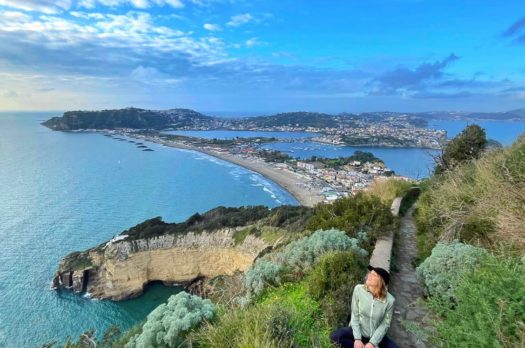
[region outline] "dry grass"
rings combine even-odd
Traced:
[[[365,192],[367,195],[379,197],[384,204],[390,206],[395,198],[404,196],[413,185],[414,187],[414,182],[394,178],[390,178],[385,180],[376,180],[369,186]]]
[[[420,230],[434,241],[441,240],[447,242],[454,240],[459,240],[482,245],[489,248],[501,241],[508,241],[514,248],[525,251],[525,138],[521,138],[516,144],[509,148],[494,151],[487,153],[478,160],[464,165],[439,177],[433,178],[430,186],[421,197],[417,219]]]

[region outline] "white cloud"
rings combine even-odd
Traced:
[[[252,47],[264,45],[265,43],[260,41],[256,38],[255,37],[247,40],[245,42],[246,47],[250,48]]]
[[[221,29],[222,28],[218,25],[216,24],[206,23],[203,25],[204,29],[211,31],[220,31]]]
[[[89,9],[93,9],[98,4],[105,6],[114,8],[125,5],[129,5],[135,8],[140,9],[146,9],[151,7],[155,5],[163,7],[164,6],[169,6],[175,8],[182,8],[185,6],[181,0],[80,0],[77,7],[81,7]]]
[[[231,17],[229,23],[228,21],[227,26],[238,27],[247,23],[254,20],[254,17],[249,13],[244,13],[246,14],[242,14],[236,15]]]
[[[19,96],[19,94],[15,91],[11,90],[7,90],[2,93],[1,96],[5,98],[15,98]]]
[[[41,13],[53,14],[61,12],[70,8],[72,3],[71,0],[0,0],[0,6],[4,6],[21,10],[28,11],[43,12]]]

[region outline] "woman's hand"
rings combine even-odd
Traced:
[[[372,343],[368,343],[363,347],[366,348],[375,348],[375,347]]]
[[[354,344],[354,348],[365,348],[365,347],[361,340],[355,340]]]

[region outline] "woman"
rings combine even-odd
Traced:
[[[394,297],[388,292],[387,288],[389,281],[389,274],[384,268],[368,266],[369,273],[367,275],[365,283],[356,285],[353,292],[351,307],[351,320],[348,327],[338,329],[331,334],[331,341],[344,348],[397,348],[396,344],[385,335],[388,330],[392,319],[394,301]]]

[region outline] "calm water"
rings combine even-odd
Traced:
[[[155,152],[142,152],[133,144],[90,133],[75,134],[49,131],[38,122],[55,114],[14,114],[0,113],[0,347],[33,347],[54,339],[63,341],[67,335],[77,336],[87,329],[94,328],[101,332],[114,323],[126,329],[144,318],[155,307],[177,290],[155,285],[139,299],[116,303],[91,300],[66,292],[58,293],[50,289],[50,282],[59,261],[66,253],[95,246],[147,218],[161,216],[167,221],[182,221],[196,211],[203,212],[219,205],[234,206],[260,204],[275,206],[283,203],[298,204],[290,195],[259,175],[228,163],[196,153],[148,144]]]
[[[434,165],[433,156],[437,155],[438,151],[425,149],[411,148],[360,147],[346,146],[336,146],[311,142],[305,142],[305,138],[315,137],[316,133],[296,132],[270,132],[248,131],[234,131],[217,130],[213,131],[173,131],[167,133],[200,137],[210,139],[214,138],[221,139],[232,139],[236,137],[254,137],[265,136],[291,140],[301,138],[303,141],[281,143],[265,144],[265,148],[287,152],[290,156],[304,159],[313,156],[322,156],[332,158],[352,155],[356,150],[372,152],[377,157],[381,158],[389,168],[393,169],[397,174],[415,178],[428,177],[433,170]],[[429,127],[446,130],[449,138],[456,136],[469,124],[475,123],[485,128],[488,138],[496,140],[506,146],[511,145],[519,135],[525,132],[525,122],[489,121],[464,121],[430,120]]]
[[[449,138],[453,137],[460,133],[468,124],[477,124],[485,129],[488,138],[496,140],[503,144],[505,147],[511,145],[521,134],[525,132],[525,122],[494,121],[460,121],[438,120],[431,120],[428,127],[433,128],[442,129],[446,130]]]
[[[305,132],[284,132],[274,131],[276,132],[268,131],[241,131],[219,130],[211,130],[209,131],[167,131],[164,133],[170,134],[181,135],[204,138],[207,139],[234,139],[238,137],[244,138],[265,137],[274,137],[280,139],[288,139],[309,138],[314,137],[318,135],[317,133]]]

